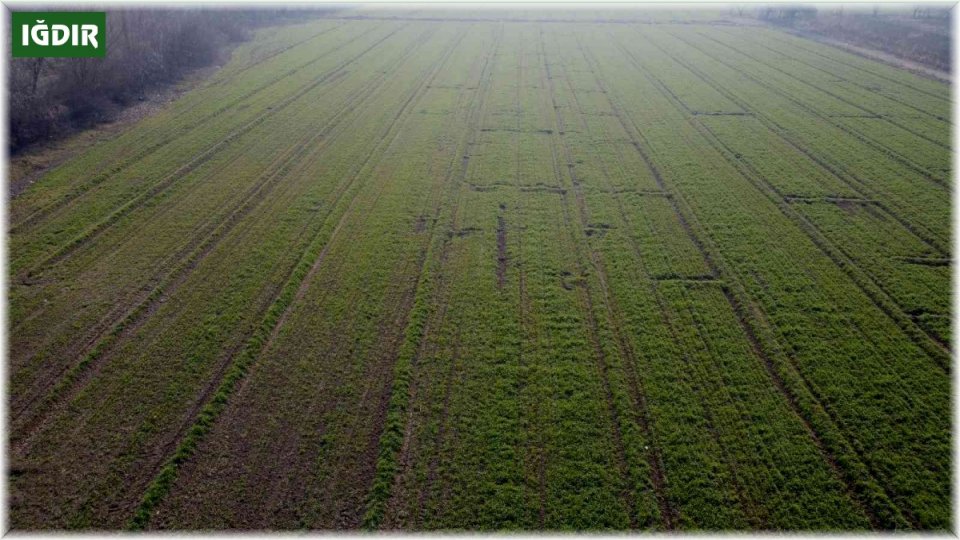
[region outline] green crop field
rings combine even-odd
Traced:
[[[8,511],[13,529],[489,529],[790,530],[951,529],[951,86],[767,26],[739,26],[703,18],[568,19],[561,15],[504,18],[453,12],[333,18],[261,30],[212,77],[165,109],[49,171],[10,202],[8,242]]]

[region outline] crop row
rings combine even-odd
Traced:
[[[362,518],[366,491],[373,480],[378,440],[384,424],[394,364],[414,307],[418,285],[434,235],[436,214],[450,183],[449,173],[459,161],[455,136],[463,127],[446,116],[422,114],[427,99],[444,74],[482,48],[484,34],[453,27],[428,44],[430,71],[404,80],[411,92],[390,138],[365,172],[366,186],[357,194],[332,237],[259,355],[255,365],[205,439],[197,446],[196,459],[184,464],[166,499],[157,505],[150,527],[185,526],[202,523],[255,527],[268,523],[277,528],[357,526]],[[231,500],[203,494],[239,490],[244,496]],[[455,91],[458,103],[471,93],[463,83]],[[287,389],[281,395],[275,391],[278,385]],[[242,471],[259,471],[252,478]]]
[[[862,143],[836,127],[815,119],[783,95],[787,90],[780,88],[773,90],[760,79],[754,78],[727,59],[708,53],[710,46],[684,36],[684,40],[676,39],[667,42],[676,44],[688,62],[715,80],[718,85],[736,90],[739,100],[750,103],[753,110],[762,112],[762,118],[784,138],[828,170],[857,185],[857,189],[868,198],[879,200],[890,207],[897,216],[906,221],[941,246],[949,245],[944,239],[949,238],[949,204],[945,204],[945,190],[919,179],[914,171],[905,170],[903,166],[875,149],[866,147]],[[744,84],[744,77],[752,84]]]
[[[872,242],[854,232],[856,224],[849,226],[850,231],[821,225],[816,217],[807,214],[808,207],[802,205],[785,211],[789,216],[795,211],[806,216],[806,221],[799,218],[803,227],[811,229],[814,239],[823,234],[840,247],[844,257],[849,257],[887,294],[892,295],[895,305],[891,309],[909,313],[922,311],[945,313],[945,296],[941,293],[948,288],[948,274],[943,267],[932,272],[883,255],[884,228],[911,240],[905,247],[919,257],[939,251],[925,245],[910,233],[916,229],[904,218],[901,227],[893,223],[885,227],[876,227],[866,232],[874,237]],[[795,149],[776,144],[778,136],[783,134],[774,126],[771,130],[763,129],[772,125],[769,121],[763,126],[755,126],[756,120],[748,118],[744,121],[737,118],[732,122],[722,117],[697,118],[715,134],[714,126],[719,125],[723,135],[719,141],[735,167],[749,169],[756,173],[758,167],[764,167],[766,174],[759,175],[759,181],[770,185],[773,189],[775,202],[786,195],[781,187],[775,186],[782,174],[790,172],[782,168],[771,168],[767,165],[783,160],[784,155],[795,155],[794,162],[805,162],[807,170],[816,170],[815,163]],[[768,112],[738,100],[747,109],[757,114],[761,122],[766,121]],[[843,198],[834,202],[845,207],[849,215],[864,206],[855,202],[846,204]],[[903,314],[895,314],[894,318],[909,332],[917,331]],[[882,294],[871,292],[870,284],[854,277],[878,303],[883,303]],[[924,342],[926,338],[918,337],[922,346],[929,348],[934,356],[945,362],[945,354]],[[881,219],[887,219],[889,213],[882,211],[882,201],[877,201],[881,206],[876,209]],[[698,70],[691,72],[701,77],[704,83],[715,84]],[[845,269],[856,274],[856,267],[849,263]],[[821,169],[817,177],[830,176],[829,172]],[[864,197],[862,191],[855,191],[856,196]],[[909,278],[916,273],[918,281]],[[748,147],[744,146],[747,141],[753,143]],[[835,260],[839,256],[828,253]]]
[[[941,371],[931,369],[931,360],[900,331],[805,235],[713,149],[684,117],[684,111],[649,77],[646,55],[606,60],[603,71],[632,121],[643,127],[641,137],[669,185],[675,185],[681,206],[687,206],[690,221],[704,230],[703,239],[710,244],[735,282],[746,290],[734,292],[745,309],[759,309],[758,318],[769,323],[773,336],[760,326],[757,332],[763,340],[772,339],[764,348],[776,361],[790,364],[777,366],[779,375],[792,387],[793,399],[807,400],[807,391],[829,420],[810,410],[806,420],[820,429],[820,438],[844,443],[834,447],[837,454],[849,454],[849,448],[867,465],[868,476],[850,475],[854,480],[883,490],[898,506],[891,519],[901,510],[911,524],[929,527],[943,526],[947,520],[946,486],[936,480],[948,462],[947,428],[933,420],[946,405],[949,384]],[[886,503],[874,509],[877,514],[889,514],[891,510]],[[611,47],[609,40],[599,40],[593,47]],[[618,68],[629,75],[612,76],[608,73]],[[697,160],[685,159],[686,154],[699,156]]]
[[[942,529],[950,526],[949,152],[943,87],[870,62],[768,30],[732,31],[709,25],[380,21],[318,21],[282,32],[264,31],[209,82],[156,117],[57,170],[13,202],[11,309],[11,519],[16,528],[473,529]]]
[[[927,102],[941,108],[948,106],[951,99],[949,87],[938,81],[915,76],[909,72],[828,47],[819,46],[803,39],[799,39],[788,34],[767,29],[759,29],[749,37],[763,42],[771,49],[785,51],[793,57],[803,60],[836,75],[842,75],[845,80],[855,81],[858,85],[882,95],[899,98],[914,105]],[[951,121],[948,116],[943,121]]]
[[[228,234],[170,297],[166,297],[144,321],[124,332],[79,388],[56,414],[43,423],[32,441],[15,460],[27,471],[13,482],[23,506],[14,511],[21,523],[29,524],[41,519],[48,526],[82,526],[86,523],[124,523],[130,516],[150,477],[171,453],[210,393],[205,388],[215,388],[257,323],[265,315],[305,249],[329,237],[354,196],[369,182],[369,171],[360,171],[367,155],[378,158],[383,139],[396,137],[395,119],[407,99],[412,96],[414,82],[439,56],[434,46],[432,55],[413,56],[396,66],[396,72],[368,108],[361,109],[351,122],[352,129],[333,140],[325,160],[314,156],[274,194]],[[63,466],[47,469],[51,458],[65,455]],[[49,507],[61,508],[58,515],[45,515]],[[52,492],[45,488],[48,478],[58,487]],[[435,38],[449,41],[449,34]],[[103,433],[116,434],[105,439]]]
[[[219,140],[272,105],[268,102],[285,96],[304,82],[303,75],[316,77],[320,72],[307,69],[318,64],[321,69],[329,68],[328,57],[341,51],[360,36],[337,43],[342,37],[334,31],[319,44],[328,48],[322,55],[309,47],[282,55],[261,69],[221,87],[199,89],[189,94],[158,115],[147,119],[134,128],[113,140],[109,141],[48,174],[42,184],[19,197],[17,206],[12,210],[13,232],[49,219],[69,209],[82,195],[92,199],[90,192],[148,158],[171,167],[182,164],[184,155],[194,155],[209,146],[205,139]],[[200,140],[185,137],[199,127]],[[170,156],[175,156],[176,160],[170,163]],[[219,138],[208,137],[219,133]]]
[[[767,378],[758,354],[737,322],[737,315],[724,293],[725,283],[695,280],[653,283],[653,289],[664,320],[659,324],[669,329],[678,358],[659,369],[686,367],[686,378],[702,409],[707,429],[717,446],[711,451],[698,453],[720,457],[720,462],[713,466],[716,474],[735,489],[725,495],[739,506],[739,516],[700,515],[694,500],[686,500],[691,510],[681,507],[681,515],[686,514],[685,526],[718,527],[717,521],[742,524],[737,526],[801,528],[815,526],[818,520],[853,520],[845,526],[857,527],[858,512],[812,441],[785,435],[783,431],[803,433],[804,425],[789,409]],[[791,510],[784,514],[778,486],[765,483],[778,472],[783,481],[796,474],[797,481],[819,479],[804,487],[809,490],[809,497],[799,496],[807,502],[791,505]],[[758,430],[756,425],[728,413],[742,406],[755,415],[767,410],[772,418],[764,425],[780,434]],[[674,487],[679,497],[704,496],[710,491],[693,489],[676,480]],[[697,469],[678,465],[672,470],[668,463],[667,477],[685,479]],[[660,380],[650,387],[659,393],[676,387],[677,374]],[[796,447],[771,447],[760,441],[771,436],[779,440],[796,440]],[[592,206],[595,212],[619,205],[628,226],[634,218],[621,204],[599,203]],[[829,514],[817,505],[826,500],[835,508],[845,508],[837,514]],[[669,433],[678,428],[673,422],[664,421],[660,428]],[[574,61],[586,62],[586,53],[572,50]],[[610,249],[607,258],[612,261],[626,250]],[[627,121],[621,117],[620,133],[629,137]],[[666,346],[659,344],[639,350],[671,350]],[[688,229],[685,234],[700,246],[700,238]],[[747,448],[765,448],[766,456],[750,452]],[[676,205],[671,205],[678,219],[687,220]],[[672,453],[687,449],[678,445],[664,450]],[[687,408],[686,414],[697,418],[696,408]],[[620,299],[636,298],[634,293],[617,295]],[[607,87],[593,73],[594,80],[602,89]],[[654,168],[654,175],[662,182],[659,171]],[[718,273],[711,260],[712,273]],[[665,420],[672,417],[664,410]],[[614,110],[620,108],[611,100]]]
[[[33,309],[23,317],[27,320],[17,327],[12,369],[14,413],[18,415],[21,400],[34,400],[37,392],[47,391],[55,373],[71,367],[68,362],[83,357],[117,324],[148,300],[158,301],[160,295],[169,295],[226,234],[275,189],[284,190],[286,177],[297,172],[305,157],[315,160],[327,144],[328,129],[317,130],[318,122],[329,122],[328,128],[342,121],[358,104],[355,98],[371,95],[367,92],[350,91],[352,84],[365,84],[372,90],[377,88],[373,63],[370,72],[358,74],[357,82],[347,80],[345,89],[326,95],[331,101],[340,100],[344,107],[339,110],[310,99],[304,101],[305,107],[284,123],[265,127],[290,133],[292,139],[272,144],[262,144],[224,165],[223,172],[239,190],[225,190],[215,181],[202,181],[153,203],[150,211],[133,213],[129,221],[117,225],[105,239],[108,243],[96,243],[83,257],[72,260],[56,273],[69,271],[71,290],[50,299],[50,291],[61,286],[61,277],[39,286],[22,287],[13,296],[17,309],[25,304]],[[77,325],[91,329],[78,346]],[[296,146],[289,144],[302,137]]]

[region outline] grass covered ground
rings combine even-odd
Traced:
[[[123,133],[51,169],[11,201],[9,229],[9,332],[10,518],[14,529],[445,529],[842,530],[951,528],[950,431],[951,102],[949,86],[785,33],[706,17],[573,20],[560,13],[526,22],[461,12],[441,16],[340,18],[263,31],[209,81]]]

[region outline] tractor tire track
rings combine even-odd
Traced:
[[[882,530],[883,526],[875,512],[868,506],[864,502],[856,490],[856,482],[848,470],[841,465],[825,443],[813,424],[804,415],[795,395],[786,385],[777,370],[773,362],[764,350],[752,327],[747,323],[748,317],[746,310],[733,293],[730,288],[724,285],[721,289],[729,304],[734,307],[736,318],[743,334],[747,337],[751,348],[756,356],[761,360],[765,371],[779,393],[786,399],[792,413],[801,423],[805,431],[830,467],[834,475],[844,481],[844,490],[847,495],[868,519],[873,530]]]
[[[526,482],[536,484],[537,508],[537,524],[540,529],[545,529],[547,518],[547,485],[546,474],[549,456],[546,447],[541,411],[541,400],[534,395],[528,411],[529,416],[528,425],[529,434],[524,448],[526,455],[521,460],[526,467],[532,469],[528,474],[532,474],[533,480],[525,478]],[[524,352],[530,348],[525,345],[539,342],[540,336],[534,317],[527,282],[526,268],[523,263],[524,251],[523,233],[517,235],[518,246],[515,266],[519,276],[519,287],[518,318],[521,335],[518,354],[518,365],[522,368],[518,376],[517,395],[522,397],[526,394],[531,383],[529,374],[537,367]],[[521,40],[517,57],[514,111],[516,127],[513,133],[516,162],[515,185],[519,192],[517,199],[518,232],[526,230],[527,226],[523,218],[525,214],[523,201],[525,192],[523,184],[521,146],[519,139],[521,133],[524,110],[521,104],[521,92],[524,85],[525,51]],[[542,246],[533,246],[542,251]]]
[[[738,472],[738,465],[720,439],[709,404],[704,396],[704,381],[699,376],[696,380],[688,379],[704,414],[708,433],[716,445],[731,476],[731,483],[741,509],[753,527],[762,528],[770,527],[757,507],[757,502],[748,497]],[[689,357],[676,329],[678,323],[674,322],[667,301],[659,289],[656,278],[645,268],[643,253],[632,234],[626,236],[634,254],[640,262],[640,271],[649,283],[659,310],[669,331],[671,340],[676,344],[689,371],[694,371],[694,363]],[[634,367],[639,364],[639,359],[624,336],[622,316],[616,308],[616,302],[610,290],[600,254],[592,252],[600,284],[608,303],[611,319],[614,323],[621,349]],[[689,239],[697,248],[711,272],[707,282],[713,282],[719,274],[696,236],[674,205],[674,210]],[[608,190],[616,202],[620,219],[631,230],[634,226],[619,194],[608,184]],[[570,167],[570,173],[577,196],[583,223],[589,223],[580,183],[576,179],[575,168]],[[643,161],[663,193],[670,193],[660,180],[658,171],[634,142],[633,146],[640,152]],[[602,93],[607,94],[607,89],[601,82],[577,35],[578,48],[591,67],[590,71]],[[643,388],[633,366],[628,373],[629,380],[637,381],[630,384]],[[585,114],[575,89],[571,86],[570,91],[578,106],[581,117]],[[610,100],[611,111],[622,122],[618,107]],[[647,437],[656,446],[652,428],[644,427],[645,431],[649,430]],[[669,509],[673,514],[672,521],[676,523],[679,513],[677,509]],[[665,481],[655,479],[655,484],[664,485]],[[631,133],[624,124],[624,133]],[[648,419],[644,422],[649,425],[652,421]],[[659,463],[664,458],[659,455]],[[603,177],[608,178],[605,170]],[[658,469],[654,468],[655,476]]]
[[[681,38],[677,38],[729,68],[769,90],[787,99],[806,112],[826,123],[850,135],[859,141],[880,152],[943,189],[950,190],[950,182],[934,174],[926,168],[915,163],[895,150],[878,141],[834,120],[778,87],[752,75],[746,71],[727,62],[710,53],[701,50]],[[732,47],[707,36],[704,37],[758,63],[762,63]],[[914,134],[915,133],[902,127],[898,126]],[[777,71],[783,71],[772,67]],[[927,139],[924,135],[920,137]]]
[[[200,410],[190,429],[180,435],[179,447],[155,473],[130,524],[131,529],[142,529],[149,525],[152,510],[160,503],[173,486],[179,466],[192,458],[199,444],[227,406],[230,396],[242,389],[250,379],[247,375],[257,364],[263,353],[271,348],[295,306],[302,301],[314,278],[324,264],[331,245],[339,236],[358,199],[359,190],[355,190],[335,227],[325,240],[321,229],[311,242],[267,312],[257,333],[250,337],[239,357],[227,359],[230,367],[226,377],[219,381],[213,380],[208,387],[218,389],[215,395],[223,396],[222,400],[208,400]],[[399,139],[401,132],[399,126],[408,118],[413,106],[422,96],[424,90],[439,71],[442,61],[437,64],[432,76],[421,81],[391,119],[375,147],[358,166],[349,183],[348,188]],[[330,208],[336,208],[347,189],[343,189]],[[447,59],[454,48],[450,48],[443,59]],[[318,250],[317,256],[311,255]]]
[[[390,376],[391,360],[396,360],[404,339],[402,330],[409,325],[419,284],[422,277],[431,240],[427,240],[428,246],[422,249],[416,264],[404,266],[397,276],[415,275],[410,288],[400,293],[400,299],[393,311],[394,320],[381,331],[375,349],[382,352],[371,364],[372,380],[359,400],[362,405],[371,403],[370,395],[378,381],[385,381],[376,403],[374,417],[376,418],[365,451],[361,453],[360,473],[329,479],[337,487],[345,487],[348,493],[331,503],[336,506],[334,528],[354,528],[360,525],[363,509],[362,501],[367,491],[365,487],[373,478],[378,444],[391,394],[389,390],[392,384]],[[443,57],[435,64],[431,75],[422,81],[411,97],[417,96],[416,102],[408,102],[412,109],[412,103],[418,103],[423,96],[422,92],[430,86],[464,38],[466,34],[460,34],[453,45],[447,48]],[[369,416],[358,410],[354,416],[351,431],[346,435],[345,440],[355,440],[362,423],[359,419]],[[320,411],[320,415],[327,413],[337,404],[330,400]],[[306,526],[313,526],[308,515],[300,518]],[[374,205],[386,189],[385,183],[376,195]],[[440,211],[441,199],[436,202],[436,212]],[[416,272],[410,272],[410,267],[416,267]],[[361,228],[354,227],[353,233]],[[440,189],[439,183],[434,189]],[[305,492],[307,486],[301,486]]]
[[[460,346],[461,342],[461,335],[458,328],[456,342],[450,368],[444,381],[443,392],[443,404],[438,422],[439,428],[433,442],[434,455],[429,462],[425,481],[418,494],[417,512],[413,517],[413,526],[416,530],[421,528],[423,521],[423,512],[431,501],[430,495],[434,493],[434,487],[439,475],[438,471],[441,457],[449,429],[450,404],[453,393],[454,383],[462,373]],[[489,60],[485,67],[486,73],[482,74],[478,88],[482,88],[483,98],[476,118],[472,121],[475,129],[481,125],[486,104],[486,98],[490,89],[492,78],[492,64],[496,60]],[[503,28],[501,24],[489,58],[494,59],[498,56],[502,44]],[[473,155],[476,142],[475,134],[468,146],[468,152],[462,164],[463,168],[462,181],[466,179],[468,163],[466,159],[467,155]],[[455,215],[451,227],[451,235],[457,230]],[[443,309],[445,314],[446,302]]]
[[[164,298],[174,293],[200,263],[238,223],[264,200],[277,184],[281,182],[306,155],[313,161],[326,145],[314,146],[318,140],[324,139],[341,124],[356,104],[362,103],[377,90],[386,78],[385,73],[377,84],[368,86],[367,90],[357,93],[331,120],[326,126],[311,137],[301,142],[285,156],[275,161],[280,166],[251,188],[245,196],[226,218],[211,220],[212,229],[206,238],[199,237],[169,260],[185,261],[165,276],[156,276],[158,283],[132,307],[122,305],[111,313],[112,317],[101,323],[79,351],[71,356],[84,359],[71,370],[69,364],[52,379],[42,384],[38,392],[31,393],[34,397],[21,404],[16,402],[12,404],[14,432],[25,432],[23,438],[28,439],[49,416],[46,409],[57,407],[55,403],[42,407],[23,422],[19,422],[20,417],[28,411],[30,406],[60,381],[65,380],[67,384],[61,384],[62,389],[53,392],[54,399],[66,391],[65,401],[69,401],[85,384],[77,380],[80,374],[77,369],[95,368],[106,359],[112,346],[141,326],[147,317],[155,312]],[[408,47],[403,56],[407,58],[424,40]],[[103,355],[91,358],[94,351],[103,351]],[[110,342],[102,345],[105,339]]]
[[[778,72],[785,76],[854,108],[862,111],[873,118],[881,119],[895,126],[908,132],[917,137],[946,150],[952,150],[950,146],[933,139],[922,133],[896,122],[893,116],[881,114],[871,110],[864,106],[797,76],[746,53],[729,44],[701,32],[699,35],[715,43],[719,44],[756,63]],[[881,142],[874,139],[842,124],[834,123],[836,127],[853,131],[861,137],[885,149],[889,152],[898,156],[906,162],[910,162],[913,166],[927,171],[924,167],[917,165],[901,154],[887,147]],[[830,114],[818,113],[823,118],[830,118]],[[812,106],[805,105],[810,112],[816,112]],[[799,101],[793,101],[799,105]]]
[[[211,215],[197,235],[186,245],[159,265],[159,272],[134,292],[138,294],[133,298],[119,300],[114,308],[80,339],[82,346],[77,350],[68,353],[71,358],[82,358],[89,354],[108,333],[114,333],[118,325],[123,326],[132,323],[135,316],[154,311],[144,304],[160,301],[174,292],[185,279],[197,266],[242,219],[258,206],[307,155],[313,160],[326,148],[329,141],[336,137],[335,133],[355,108],[377,92],[387,78],[384,72],[371,84],[365,86],[364,90],[353,95],[322,129],[296,145],[284,155],[274,160],[261,177],[225,215]],[[54,378],[45,382],[40,380],[34,390],[25,396],[26,402],[15,399],[11,404],[12,420],[16,423],[21,415],[71,368],[69,362]],[[408,46],[398,65],[402,63],[425,41],[421,40]],[[316,146],[317,141],[322,141],[322,145]]]
[[[907,83],[888,76],[871,71],[867,69],[811,49],[802,45],[800,41],[806,41],[810,39],[800,36],[789,46],[794,46],[799,49],[803,50],[832,62],[840,64],[852,69],[863,72],[868,73],[873,76],[880,78],[922,94],[938,99],[942,101],[950,102],[950,98],[942,95],[918,88]],[[858,56],[862,56],[854,52],[847,50],[843,50],[840,52]],[[827,44],[832,50],[838,47]],[[785,44],[787,40],[779,40]],[[876,60],[868,58],[868,60]],[[950,119],[943,119],[946,121]]]
[[[823,254],[845,273],[870,300],[878,308],[922,349],[936,366],[948,374],[950,369],[950,352],[930,333],[908,316],[907,311],[869,272],[859,267],[851,256],[833,244],[817,226],[791,207],[782,194],[748,163],[735,158],[736,153],[719,139],[710,128],[690,115],[690,111],[668,87],[653,74],[644,70],[662,93],[673,101],[676,107],[687,112],[691,124],[710,145],[747,180],[779,209],[783,215],[795,223]],[[748,104],[721,88],[703,74],[661,49],[664,54],[689,70],[706,84],[714,88],[746,110],[752,110]],[[643,70],[636,58],[620,45],[621,50],[637,68]]]
[[[836,78],[842,81],[866,90],[869,93],[894,102],[898,104],[928,116],[933,119],[949,125],[952,124],[951,120],[917,107],[907,102],[890,95],[882,93],[874,89],[869,86],[823,68],[798,57],[790,55],[778,49],[768,47],[766,48],[780,55]],[[720,29],[721,32],[727,35],[733,35],[725,29]],[[924,94],[925,92],[914,90]]]
[[[836,434],[829,438],[845,458],[837,458],[837,449],[824,447],[829,453],[823,456],[825,460],[842,464],[848,472],[839,479],[847,484],[848,492],[856,494],[859,504],[867,510],[870,521],[894,528],[909,523],[916,528],[917,522],[905,510],[894,503],[887,487],[877,481],[877,474],[870,466],[861,449],[852,443],[833,413],[823,405],[823,399],[797,366],[795,358],[780,347],[775,338],[770,337],[763,342],[771,344],[760,349],[765,353],[774,349],[784,360],[812,403],[813,412],[808,413],[808,408],[793,408],[800,398],[793,392],[782,395],[793,411],[812,427],[823,424],[811,419],[806,415],[820,413],[826,416],[826,428]],[[681,222],[702,252],[710,267],[715,269],[731,287],[728,298],[743,326],[753,328],[753,323],[773,334],[774,326],[760,307],[751,301],[744,287],[720,258],[719,252],[712,245],[708,248],[705,240],[694,234],[694,230],[687,217],[686,201],[682,194],[676,193],[670,199]],[[639,141],[644,139],[642,133],[632,120],[629,122],[612,95],[606,92],[610,103],[624,128],[631,137],[632,143],[651,169],[658,184],[666,186],[661,175],[648,156]],[[819,428],[814,432],[819,440],[828,440]],[[851,449],[857,456],[859,463],[853,462],[848,457]],[[893,507],[876,508],[873,504],[888,505]],[[863,474],[869,475],[869,481],[865,483],[862,479]],[[878,497],[876,492],[879,488],[885,495]],[[591,64],[596,68],[595,59]],[[597,77],[598,84],[603,79]],[[849,467],[858,470],[852,472]],[[776,383],[771,381],[779,389]]]
[[[348,24],[337,24],[322,30],[303,39],[290,44],[259,58],[236,71],[231,72],[222,77],[218,77],[210,82],[209,86],[222,86],[235,80],[241,75],[249,70],[260,66],[270,60],[286,52],[326,34],[346,27]]]
[[[450,282],[445,272],[454,236],[452,232],[458,230],[460,201],[469,166],[468,156],[473,154],[480,122],[485,108],[486,97],[490,87],[489,70],[500,44],[501,35],[497,34],[495,43],[483,60],[474,101],[468,116],[460,168],[455,176],[451,169],[447,174],[453,181],[452,196],[453,200],[447,235],[443,240],[436,268],[436,288],[433,292],[431,305],[439,304],[439,312],[427,318],[417,351],[411,362],[412,377],[413,381],[407,402],[411,405],[416,403],[422,377],[417,368],[420,359],[436,352],[437,344],[431,346],[427,338],[435,328],[443,328],[446,323],[449,304]],[[408,409],[404,425],[403,441],[397,460],[398,466],[390,496],[386,503],[381,529],[393,529],[400,524],[404,496],[410,489],[407,485],[411,480],[408,474],[414,462],[413,456],[417,451],[414,440],[417,422],[413,406]],[[439,448],[445,428],[450,392],[448,384],[444,392],[444,405],[435,447]],[[447,380],[456,371],[460,358],[460,330],[458,329]],[[414,523],[419,523],[420,515],[425,503],[424,497],[425,493],[421,492],[418,498],[422,503],[415,508],[416,513],[412,518]],[[462,109],[462,92],[454,110]],[[440,216],[437,212],[431,223],[436,224]]]
[[[622,433],[620,413],[611,389],[607,354],[601,343],[599,325],[596,314],[597,309],[589,283],[585,283],[576,289],[587,322],[588,338],[592,346],[603,393],[603,398],[610,421],[614,457],[622,485],[620,497],[627,512],[630,529],[635,530],[639,527],[636,514],[637,502],[631,479],[631,474]],[[576,227],[570,215],[570,203],[566,193],[561,194],[563,216],[568,235],[574,245],[575,261],[578,276],[588,274],[582,251],[587,251],[591,266],[596,270],[599,284],[604,297],[603,305],[620,347],[621,354],[627,359],[623,345],[622,327],[613,312],[605,269],[599,256],[591,246],[582,246],[586,228],[590,221],[585,204],[584,195],[574,169],[567,167],[571,187],[575,195],[579,219]],[[553,131],[550,137],[554,139],[551,148],[554,178],[558,186],[566,184],[556,152],[557,146],[562,149],[566,163],[573,163],[572,155],[564,137],[559,133],[565,133],[567,129],[561,114],[554,85],[554,75],[547,60],[542,27],[539,27],[539,54],[542,66],[540,86],[548,91],[553,112]],[[665,493],[666,479],[661,467],[662,457],[657,444],[652,444],[647,456],[652,473],[652,482],[659,507],[662,528],[669,531],[674,527],[675,512]],[[641,427],[649,424],[649,411],[645,408],[638,414],[648,417],[638,423]],[[644,430],[644,437],[653,443],[652,433]],[[631,362],[635,364],[635,358],[630,358]],[[635,403],[643,402],[635,399]]]
[[[908,335],[930,358],[933,363],[947,375],[951,372],[951,363],[949,346],[936,335],[921,325],[908,313],[908,309],[878,280],[874,274],[857,264],[855,256],[833,243],[816,224],[795,209],[771,183],[748,163],[736,159],[734,151],[724,144],[707,126],[695,120],[691,122],[711,144],[746,179],[780,209],[781,213],[795,223],[832,262],[847,275],[872,302],[879,309]]]
[[[233,359],[241,353],[246,339],[250,338],[250,330],[241,329],[228,340],[236,344],[218,358],[215,369],[211,377],[212,381],[200,393],[178,429],[159,447],[154,449],[146,460],[151,462],[141,470],[153,472],[149,474],[144,473],[127,480],[125,488],[130,495],[124,504],[116,503],[110,507],[117,509],[115,513],[130,512],[134,511],[149,481],[156,476],[164,462],[176,449],[176,444],[185,437],[188,431],[193,425],[203,406],[208,403],[212,395],[233,364]],[[289,279],[295,268],[291,268],[285,278],[260,295],[261,299],[255,318],[263,318],[282,290],[282,284]],[[426,42],[434,33],[430,33],[402,52],[403,60],[397,63],[398,68],[419,46]],[[357,97],[368,96],[381,86],[371,84],[369,92],[358,93]],[[316,161],[322,148],[314,148],[310,161]],[[338,192],[337,201],[347,189],[350,184],[345,184]],[[351,178],[355,179],[362,167],[354,167]],[[300,238],[307,230],[309,223],[301,227]],[[332,209],[320,222],[325,222],[333,212]],[[322,138],[326,128],[315,137]],[[352,106],[346,106],[343,111],[348,113]],[[383,73],[381,79],[386,79],[387,74]],[[330,208],[336,208],[335,203]],[[276,335],[271,335],[271,341]]]
[[[502,26],[495,36],[495,42],[484,61],[480,76],[474,105],[467,121],[465,148],[456,177],[455,205],[451,215],[448,235],[441,248],[439,269],[444,268],[449,255],[449,249],[457,228],[460,194],[463,190],[469,168],[469,156],[473,155],[477,136],[491,85],[493,65],[501,47],[503,32]],[[424,510],[429,502],[428,494],[433,492],[433,486],[436,480],[440,454],[448,429],[449,408],[455,374],[460,370],[460,331],[458,330],[452,358],[443,389],[443,405],[439,421],[439,428],[433,442],[434,454],[428,465],[427,477],[417,496],[418,503],[412,520],[413,528],[420,528]],[[382,525],[378,524],[377,507],[381,503],[374,498],[369,502],[365,526],[369,528],[393,528],[398,517],[399,497],[404,487],[401,483],[405,466],[411,462],[409,442],[412,438],[413,417],[411,408],[404,427],[404,444],[400,449],[398,461],[400,465],[387,501]],[[417,353],[413,360],[414,369],[419,358],[423,358],[423,350],[431,327],[428,323],[423,332]],[[449,285],[441,269],[436,296],[443,299],[447,294]],[[441,328],[446,317],[448,302],[442,302],[436,325]],[[413,403],[415,396],[413,392],[408,402]]]
[[[940,239],[938,235],[929,230],[923,231],[890,208],[877,197],[866,181],[842,167],[827,162],[789,136],[788,130],[776,123],[773,119],[751,107],[700,71],[693,69],[690,65],[675,58],[664,51],[667,55],[703,80],[706,84],[710,85],[726,97],[742,104],[745,109],[752,111],[755,118],[769,129],[778,135],[781,140],[808,158],[827,171],[835,178],[865,199],[876,200],[875,204],[909,231],[919,240],[945,256],[950,250]],[[673,36],[699,52],[705,54],[701,49],[677,36]]]
[[[869,115],[883,120],[935,145],[946,150],[953,150],[950,146],[942,143],[895,121],[895,117],[879,113],[846,98],[785,70],[772,65],[768,62],[743,52],[732,45],[701,32],[697,33],[709,40],[722,45],[759,64],[781,73],[789,78],[825,94],[843,103],[860,110]],[[942,118],[924,111],[920,111],[938,120]],[[876,94],[882,97],[887,97],[880,94]],[[883,144],[878,141],[873,141],[879,144]],[[852,81],[842,79],[846,82]]]
[[[399,32],[399,27],[355,56],[344,62],[324,75],[307,84],[298,91],[265,111],[194,157],[174,171],[162,177],[147,190],[117,208],[103,219],[28,269],[20,272],[19,279],[30,278],[40,273],[45,268],[59,263],[71,255],[78,249],[96,238],[126,215],[172,187],[189,174],[208,161],[220,151],[308,93],[321,85],[334,82],[345,75],[345,68]]]
[[[17,234],[30,227],[46,220],[63,209],[75,200],[108,179],[197,128],[206,126],[211,121],[237,105],[301,70],[314,64],[322,59],[343,49],[361,37],[357,36],[348,40],[331,50],[321,54],[307,62],[294,68],[224,104],[214,111],[179,129],[174,133],[145,148],[123,161],[110,167],[107,171],[96,176],[90,181],[68,192],[64,197],[38,209],[10,226],[9,233]],[[175,119],[188,115],[192,107],[176,114]],[[336,67],[329,71],[337,71]]]

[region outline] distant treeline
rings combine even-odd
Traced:
[[[818,8],[812,5],[781,5],[761,6],[756,11],[757,18],[775,24],[792,28],[803,33],[812,34],[879,51],[949,73],[952,67],[951,46],[952,35],[950,6],[882,7],[876,4],[872,9],[844,9],[843,4]],[[744,8],[738,7],[738,13],[743,16]]]
[[[863,47],[877,50],[945,72],[950,73],[952,67],[950,18],[942,15],[947,10],[941,10],[930,15],[918,16],[873,16],[863,13],[844,14],[835,12],[822,15],[813,20],[802,22],[795,27],[799,30],[806,31]]]
[[[35,142],[59,137],[74,130],[109,120],[125,106],[140,99],[152,88],[178,81],[187,71],[211,65],[222,58],[227,45],[249,39],[253,30],[260,26],[299,21],[331,10],[273,9],[269,10],[129,9],[107,11],[107,53],[105,58],[11,58],[9,76],[9,138],[11,150],[15,152]]]

